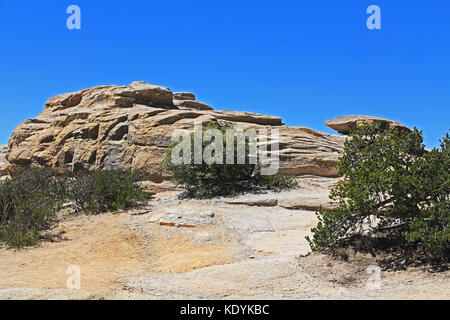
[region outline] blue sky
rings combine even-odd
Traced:
[[[339,116],[354,114],[372,115],[392,119],[423,130],[427,146],[434,147],[450,127],[450,0],[380,0],[252,1],[240,0],[154,1],[150,0],[104,1],[97,0],[41,1],[0,0],[0,144],[6,144],[15,127],[24,120],[38,115],[47,99],[55,95],[104,84],[126,84],[139,80],[168,87],[175,91],[190,91],[196,93],[199,99],[219,109],[240,110],[270,114],[282,117],[288,125],[309,127],[324,132],[335,133],[324,125],[324,121]],[[82,30],[68,30],[66,26],[66,9],[71,3],[81,7]],[[381,8],[382,30],[369,30],[366,26],[366,9],[373,3]]]

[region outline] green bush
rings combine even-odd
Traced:
[[[448,262],[449,240],[449,204],[450,188],[449,137],[447,133],[440,148],[427,152],[424,147],[422,133],[416,129],[410,133],[394,129],[386,130],[376,125],[360,127],[346,142],[338,168],[345,181],[333,190],[330,197],[339,206],[335,209],[321,209],[318,213],[319,223],[313,230],[313,239],[307,238],[314,251],[321,251],[339,246],[343,239],[360,235],[373,235],[394,228],[399,228],[404,244],[425,252],[433,262]],[[374,228],[368,227],[369,219],[375,217],[380,221]]]
[[[10,179],[5,180],[0,183],[0,241],[5,243],[11,247],[18,247],[36,244],[40,239],[40,232],[48,228],[51,223],[56,217],[56,213],[59,209],[61,204],[66,200],[65,191],[67,176],[62,175],[51,169],[29,169],[13,174]]]
[[[273,175],[259,175],[256,177],[260,180],[256,183],[260,186],[268,190],[279,191],[289,189],[293,189],[298,186],[298,182],[295,176],[284,172],[279,172]]]
[[[111,211],[123,210],[134,206],[140,201],[146,200],[148,196],[137,184],[142,174],[138,171],[108,170],[98,170],[92,173],[87,172],[79,173],[74,176],[73,183],[69,193],[71,198],[75,203],[75,207],[77,211],[84,211],[88,213],[97,213]]]
[[[414,168],[413,178],[411,182],[412,188],[412,196],[420,200],[420,215],[414,217],[406,227],[403,235],[408,242],[421,245],[429,254],[430,256],[438,261],[448,261],[450,237],[450,138],[447,133],[441,142],[441,149],[434,149],[424,155],[424,157],[417,159]]]
[[[23,170],[12,175],[10,179],[5,180],[0,183],[0,241],[11,247],[21,247],[37,244],[41,239],[41,232],[48,229],[56,219],[56,215],[64,203],[74,203],[76,210],[88,213],[98,213],[108,211],[122,210],[136,205],[139,201],[147,199],[146,193],[140,189],[137,183],[140,177],[139,172],[101,170],[91,173],[86,172],[77,174],[67,173],[62,174],[52,169],[46,168],[33,168]]]
[[[206,198],[221,195],[234,195],[241,192],[262,188],[278,190],[288,188],[292,188],[296,185],[294,177],[284,174],[279,173],[272,176],[267,176],[261,175],[260,164],[250,164],[251,153],[249,145],[250,141],[249,137],[245,135],[245,140],[239,140],[235,135],[232,141],[227,141],[226,131],[233,128],[229,125],[210,124],[200,130],[202,135],[209,129],[220,129],[223,146],[223,154],[221,155],[223,164],[213,163],[208,165],[202,157],[201,164],[194,164],[194,136],[200,132],[196,131],[183,139],[182,141],[173,143],[168,149],[164,163],[164,167],[171,175],[174,182],[179,185],[183,185],[186,189],[188,197],[201,198]],[[171,156],[176,146],[181,146],[186,143],[190,149],[190,164],[174,164]],[[227,143],[234,143],[234,164],[228,164],[226,160],[226,153]],[[245,155],[245,164],[237,164],[238,154],[238,146],[242,141],[246,144],[244,145]],[[211,142],[202,140],[202,154],[205,149]],[[183,156],[183,151],[181,150],[179,155]]]

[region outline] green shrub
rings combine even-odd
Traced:
[[[428,252],[430,256],[438,261],[448,261],[450,237],[450,136],[447,134],[441,142],[441,149],[434,149],[417,160],[414,167],[413,179],[410,183],[413,185],[411,196],[420,199],[420,215],[414,218],[407,225],[403,234],[405,238],[409,243],[418,244]]]
[[[138,171],[108,170],[98,170],[92,173],[86,172],[75,174],[72,185],[69,193],[71,198],[75,203],[75,208],[79,211],[84,211],[88,213],[97,213],[111,211],[123,210],[135,206],[138,202],[148,199],[147,195],[137,184],[142,174]]]
[[[273,175],[259,175],[258,178],[259,180],[257,184],[262,187],[268,190],[281,191],[281,190],[292,189],[296,188],[298,186],[298,182],[295,176],[284,172],[279,172]]]
[[[226,131],[233,128],[229,125],[210,124],[202,128],[201,132],[196,131],[185,137],[182,141],[173,143],[168,149],[164,163],[164,167],[171,175],[174,182],[179,185],[183,185],[186,189],[188,197],[205,198],[221,195],[234,195],[241,192],[261,188],[274,189],[278,190],[295,186],[294,178],[286,174],[276,174],[272,176],[265,176],[261,175],[260,164],[251,164],[250,139],[248,135],[245,136],[245,140],[240,140],[234,135],[232,141],[227,140]],[[216,129],[220,131],[223,145],[223,154],[217,156],[222,158],[223,164],[213,163],[208,165],[202,157],[201,164],[194,164],[194,138],[196,134],[203,134],[210,129]],[[187,149],[191,148],[187,160],[190,155],[190,164],[174,164],[172,160],[172,152],[176,146],[181,146],[187,143]],[[227,143],[233,143],[234,147],[234,164],[227,163],[226,154]],[[243,146],[239,143],[246,143],[243,145],[245,164],[238,164],[238,145]],[[203,152],[211,142],[203,139],[201,152]],[[180,150],[180,156],[183,156],[183,150]]]
[[[137,184],[141,174],[137,172],[100,170],[92,173],[86,172],[74,174],[70,173],[62,174],[52,169],[46,168],[33,168],[23,170],[12,175],[10,179],[5,180],[0,183],[0,241],[11,247],[22,247],[36,244],[42,239],[41,232],[47,230],[56,219],[56,215],[65,202],[73,202],[77,211],[83,210],[87,213],[98,213],[108,211],[122,210],[136,205],[138,201],[147,199],[147,195]]]
[[[319,223],[313,230],[313,239],[307,238],[313,250],[320,251],[338,246],[343,242],[339,240],[364,233],[371,235],[396,227],[400,228],[403,241],[417,249],[425,251],[432,261],[448,262],[449,236],[449,197],[450,193],[449,138],[447,134],[442,143],[442,148],[426,152],[423,143],[422,133],[416,129],[410,133],[394,129],[386,130],[376,125],[360,127],[346,142],[338,168],[345,180],[332,191],[330,198],[338,204],[337,209],[321,209],[318,213]],[[375,228],[367,227],[371,217],[376,217],[379,222]]]
[[[62,175],[51,169],[28,169],[19,172],[12,175],[10,179],[5,180],[0,183],[0,240],[11,247],[18,247],[36,244],[40,239],[40,232],[48,228],[51,223],[55,218],[60,205],[66,200],[65,192],[65,188],[67,176]]]

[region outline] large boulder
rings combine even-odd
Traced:
[[[376,123],[387,129],[388,128],[398,128],[406,131],[410,131],[410,129],[403,125],[397,122],[390,120],[371,116],[357,115],[352,115],[348,116],[345,116],[326,121],[326,125],[342,134],[347,135],[351,133],[357,129],[359,125],[365,124]]]
[[[342,149],[345,137],[320,133],[310,129],[301,127],[285,127],[280,118],[261,114],[233,111],[221,111],[201,108],[189,103],[195,100],[182,100],[178,98],[195,99],[191,94],[177,94],[177,100],[169,89],[140,82],[135,82],[128,86],[102,86],[62,95],[50,99],[38,117],[24,121],[14,131],[8,144],[6,170],[2,175],[21,167],[36,166],[47,166],[71,170],[83,168],[89,170],[103,168],[144,169],[149,175],[149,180],[156,184],[167,185],[168,176],[162,169],[162,164],[174,130],[179,129],[193,130],[195,121],[223,123],[227,122],[236,127],[261,129],[280,128],[280,152],[281,167],[294,174],[328,176],[337,176],[335,165],[338,160],[338,151]],[[175,105],[174,100],[190,102],[182,107]]]

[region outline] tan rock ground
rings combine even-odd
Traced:
[[[20,251],[0,249],[0,299],[180,299],[422,299],[450,299],[450,272],[432,273],[416,268],[393,272],[381,271],[381,289],[365,288],[369,277],[366,269],[376,263],[373,258],[361,255],[349,258],[349,262],[341,261],[323,255],[309,254],[310,249],[304,237],[317,222],[314,211],[287,209],[280,206],[254,207],[242,203],[265,199],[276,199],[280,202],[300,204],[303,199],[315,205],[326,202],[329,187],[336,183],[336,179],[324,178],[302,179],[299,190],[277,193],[272,192],[229,198],[218,198],[210,200],[178,200],[175,192],[160,194],[144,208],[114,215],[82,216],[66,218],[51,233],[60,236],[60,240]],[[81,290],[70,291],[66,286],[68,265],[78,265],[81,270]],[[229,204],[230,200],[239,200],[240,204]]]

